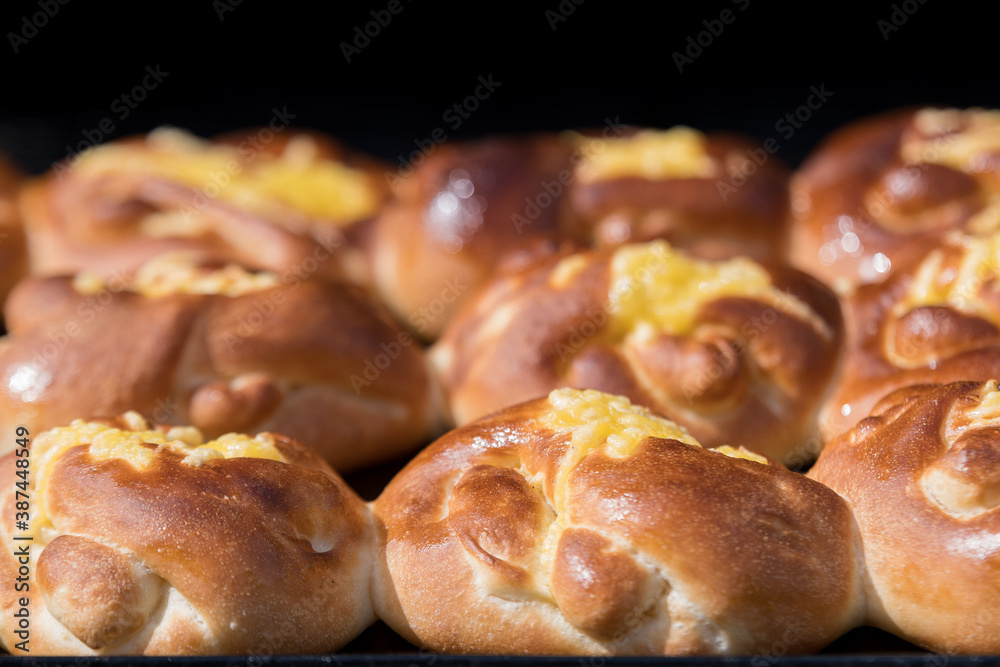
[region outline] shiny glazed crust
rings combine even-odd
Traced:
[[[10,335],[0,343],[0,423],[27,425],[34,433],[85,415],[107,415],[135,409],[165,423],[192,423],[211,437],[230,431],[253,432],[264,430],[286,433],[318,451],[340,472],[398,456],[439,432],[439,394],[420,345],[399,329],[358,288],[315,280],[284,282],[236,296],[179,292],[150,298],[114,280],[93,294],[78,293],[71,278],[26,279],[15,292],[6,308]],[[3,436],[3,452],[13,448],[13,426]]]
[[[449,433],[418,455],[387,487],[374,506],[380,537],[374,589],[377,614],[410,641],[437,651],[470,653],[627,655],[751,654],[768,649],[778,640],[791,652],[815,651],[858,622],[861,614],[859,552],[848,506],[830,490],[801,476],[737,451],[726,454],[675,439],[652,437],[640,427],[605,427],[584,415],[581,428],[558,428],[550,420],[554,399],[542,399],[512,407]]]
[[[977,135],[976,128],[999,122],[994,111],[971,110],[907,109],[861,120],[830,135],[813,153],[792,180],[793,216],[790,261],[845,293],[859,285],[884,281],[897,267],[911,264],[934,248],[953,230],[995,229],[1000,219],[1000,181],[997,176],[998,147]]]
[[[21,173],[0,156],[0,305],[4,302],[13,287],[28,271],[28,259],[26,241],[17,205],[17,197],[22,181]]]
[[[394,202],[385,208],[378,221],[373,249],[375,280],[380,295],[401,322],[425,339],[433,339],[462,304],[485,282],[503,255],[535,237],[556,234],[562,225],[565,197],[551,197],[544,188],[544,183],[559,183],[559,173],[569,174],[572,145],[555,137],[533,136],[485,138],[474,142],[442,144],[396,180]],[[528,205],[543,195],[544,206]]]
[[[787,251],[789,207],[788,185],[790,172],[780,159],[749,138],[725,133],[703,135],[707,174],[698,176],[650,177],[627,175],[590,181],[582,177],[576,178],[570,190],[571,202],[580,231],[577,235],[590,239],[598,248],[661,238],[702,257],[717,258],[747,255],[759,260],[778,260]],[[588,150],[599,159],[601,144]]]
[[[608,294],[615,282],[632,281],[638,291],[648,276],[671,271],[672,255],[662,259],[655,253],[630,274],[611,280],[616,250],[555,254],[521,271],[498,276],[455,319],[432,350],[432,359],[439,369],[455,423],[462,424],[509,405],[544,395],[556,387],[592,388],[624,395],[683,425],[706,446],[740,445],[795,466],[807,463],[819,449],[815,435],[818,410],[831,388],[840,357],[842,322],[835,296],[817,281],[790,268],[753,266],[769,277],[777,297],[771,300],[735,293],[704,301],[693,312],[692,330],[673,334],[634,323],[616,324]],[[650,303],[646,310],[671,310],[675,304],[667,301]]]
[[[830,399],[823,408],[820,423],[824,441],[839,436],[868,415],[879,400],[894,390],[915,384],[952,382],[964,380],[986,381],[1000,375],[1000,301],[997,290],[996,259],[987,254],[979,264],[968,261],[976,246],[987,247],[1000,243],[1000,234],[984,237],[959,236],[952,242],[944,243],[919,261],[899,269],[884,283],[861,286],[843,301],[847,333],[846,352],[841,376]]]
[[[45,438],[33,436],[30,479],[33,508],[44,508],[51,525],[29,541],[14,541],[15,500],[13,484],[6,485],[0,498],[1,579],[14,583],[20,566],[14,552],[29,545],[29,590],[18,593],[11,584],[0,591],[0,603],[5,617],[0,638],[9,651],[20,641],[9,618],[28,600],[31,655],[169,655],[333,652],[374,621],[369,589],[374,533],[367,507],[314,452],[282,436],[268,436],[285,461],[250,458],[221,458],[190,466],[177,452],[147,444],[152,463],[140,468],[121,458],[94,455],[92,444],[69,447],[43,465]],[[0,472],[14,481],[17,457],[12,452],[0,460]],[[105,422],[128,431],[128,422],[113,418]],[[34,494],[43,478],[44,489]]]
[[[886,396],[859,425],[829,443],[808,476],[836,490],[852,505],[862,540],[866,562],[867,622],[936,652],[994,654],[1000,650],[1000,559],[994,546],[1000,534],[1000,513],[997,509],[1000,485],[1000,432],[995,381],[910,386]]]
[[[305,160],[314,164],[342,164],[365,172],[374,197],[382,202],[389,194],[376,162],[347,153],[333,139],[315,132],[286,130],[274,134],[268,127],[224,136],[208,146],[230,146],[233,157],[196,185],[150,174],[138,169],[89,173],[74,162],[63,164],[27,186],[21,199],[21,209],[28,232],[32,274],[50,276],[88,270],[110,275],[130,272],[147,260],[164,252],[193,251],[212,261],[231,261],[275,271],[349,278],[362,283],[370,278],[363,251],[371,216],[344,226],[330,223],[276,200],[270,211],[251,210],[223,196],[234,179],[281,155],[290,146],[309,146]],[[155,156],[163,135],[180,132],[161,128],[147,136],[127,139],[97,148],[126,147]],[[179,143],[193,141],[187,134]]]

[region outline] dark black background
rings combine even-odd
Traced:
[[[23,18],[41,11],[38,1],[15,0],[0,9],[0,146],[31,171],[40,172],[93,135],[104,117],[114,121],[108,140],[171,123],[206,135],[268,122],[275,106],[295,114],[294,124],[330,131],[353,146],[393,160],[442,127],[450,137],[476,137],[487,133],[600,126],[608,116],[633,125],[671,126],[682,122],[703,129],[729,129],[779,141],[781,157],[794,165],[830,130],[852,119],[900,105],[928,103],[1000,107],[1000,53],[996,17],[940,0],[868,3],[863,9],[831,3],[768,4],[752,0],[744,12],[730,0],[695,3],[634,3],[587,0],[553,30],[545,11],[558,11],[560,0],[547,0],[523,6],[400,0],[403,8],[348,64],[340,48],[389,0],[338,3],[262,2],[243,0],[220,18],[218,7],[224,0],[184,4],[162,2],[104,3],[70,0],[14,54],[8,34],[23,32]],[[442,118],[445,111],[474,91],[481,74],[502,84],[456,131]],[[736,18],[680,73],[672,57],[728,7]],[[790,137],[777,131],[774,124],[807,100],[811,86],[824,85],[834,96]],[[170,73],[125,120],[111,104],[142,81],[147,65]],[[886,39],[877,22],[903,16],[903,5],[914,13]]]

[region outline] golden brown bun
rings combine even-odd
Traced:
[[[1000,233],[987,236],[956,235],[915,263],[899,268],[885,283],[862,286],[844,300],[847,340],[843,371],[831,398],[823,408],[820,421],[823,439],[828,440],[848,430],[869,414],[878,401],[893,390],[915,384],[953,382],[963,380],[983,381],[1000,376],[1000,300],[997,295],[1000,248]]]
[[[983,231],[996,228],[1000,215],[1000,185],[997,147],[991,145],[1000,114],[979,110],[905,109],[866,119],[839,129],[821,144],[792,179],[793,214],[790,261],[846,293],[858,285],[883,281],[897,267],[910,264],[937,246],[950,230]]]
[[[624,398],[562,389],[550,397],[515,406],[451,432],[428,447],[397,475],[373,505],[380,534],[373,592],[377,614],[408,640],[439,652],[536,654],[750,654],[767,650],[780,640],[789,652],[814,652],[859,622],[862,614],[858,545],[848,505],[826,488],[743,450],[706,451],[673,424],[632,406]]]
[[[454,319],[432,351],[432,359],[440,370],[455,424],[462,424],[509,405],[541,396],[558,387],[590,388],[625,395],[683,425],[707,446],[740,445],[796,466],[810,461],[818,448],[815,436],[817,412],[831,387],[840,356],[842,322],[835,295],[812,277],[781,266],[765,267],[745,259],[722,262],[698,261],[659,242],[610,250],[558,254],[541,260],[521,271],[498,276]],[[757,280],[771,282],[767,296],[742,291],[740,275],[731,280],[737,287],[686,308],[698,295],[678,297],[652,291],[643,297],[645,287],[659,280],[687,279],[698,272],[733,266],[746,267]],[[671,330],[658,323],[654,313],[671,314],[674,310],[689,313],[692,322],[685,330]],[[624,297],[635,295],[633,318],[621,317],[610,296],[616,288]],[[616,262],[629,253],[637,259],[625,273],[615,273]],[[697,293],[698,280],[687,285]]]
[[[374,621],[369,587],[375,534],[367,507],[313,451],[284,436],[264,434],[249,443],[278,452],[280,459],[219,456],[199,460],[188,444],[172,448],[156,445],[179,437],[172,430],[151,445],[148,434],[137,436],[130,453],[145,454],[149,462],[139,463],[120,452],[95,451],[99,439],[124,430],[123,437],[149,429],[137,413],[34,435],[29,456],[0,458],[0,470],[6,479],[0,500],[1,579],[0,606],[4,615],[0,643],[15,655],[25,655],[15,647],[22,641],[10,619],[24,606],[29,612],[29,655],[145,655],[313,653],[335,651]],[[19,460],[29,460],[30,529],[16,530],[15,470]],[[14,553],[27,548],[28,588],[20,593],[13,588],[21,565]]]
[[[887,396],[853,429],[829,443],[808,476],[834,489],[851,503],[860,532],[866,561],[867,622],[936,652],[990,654],[1000,653],[1000,558],[994,545],[1000,540],[1000,474],[1000,400],[995,381],[909,386]]]
[[[749,138],[723,133],[702,134],[688,128],[675,128],[667,131],[627,132],[619,141],[634,141],[641,136],[663,137],[680,131],[686,144],[689,132],[698,158],[704,161],[699,174],[684,173],[659,175],[632,173],[592,179],[586,176],[586,161],[579,166],[570,192],[571,204],[583,234],[599,247],[614,246],[626,242],[641,242],[661,238],[702,257],[717,258],[747,255],[759,260],[778,260],[786,253],[789,210],[788,184],[790,172],[780,159]],[[602,142],[585,149],[590,159],[599,161],[608,149]],[[661,149],[668,153],[689,147],[667,145]]]
[[[129,272],[155,255],[173,251],[197,251],[209,260],[226,261],[302,276],[317,274],[329,277],[347,277],[360,283],[370,278],[361,245],[366,227],[389,193],[372,161],[346,154],[331,138],[313,132],[284,129],[275,134],[269,128],[230,135],[213,142],[202,141],[178,130],[162,128],[142,137],[132,138],[97,147],[30,184],[20,205],[28,231],[33,274],[61,275],[87,269],[108,276]],[[370,205],[343,219],[332,219],[303,205],[315,207],[331,173],[350,172]],[[257,181],[238,194],[239,184],[283,167],[288,169],[270,184],[271,193],[260,189]],[[306,195],[290,186],[297,182],[313,190]],[[109,149],[124,155],[117,162],[107,157]],[[311,170],[309,178],[297,178],[295,170]],[[260,194],[248,202],[248,191]]]
[[[17,196],[21,186],[22,176],[16,168],[0,156],[0,305],[4,302],[13,287],[28,271],[28,257],[25,237],[17,206]]]
[[[550,195],[543,186],[550,182],[563,189],[559,174],[570,175],[571,143],[547,136],[497,137],[438,146],[395,187],[395,198],[378,219],[375,234],[373,263],[378,291],[400,321],[426,340],[434,339],[463,302],[485,282],[504,253],[537,236],[551,235],[560,229],[564,197]],[[534,203],[539,197],[549,205],[538,206]]]
[[[232,272],[268,280],[255,290],[236,296],[171,292],[154,298],[114,280],[88,295],[77,291],[71,278],[27,279],[15,291],[6,309],[11,334],[0,345],[0,424],[26,424],[33,432],[52,427],[86,414],[116,414],[134,408],[164,423],[194,423],[211,438],[227,431],[270,431],[286,433],[318,451],[340,472],[395,457],[438,433],[440,401],[422,346],[400,329],[357,288],[315,280],[285,283],[271,274],[246,274],[232,266],[211,274]],[[13,425],[2,434],[2,451],[11,449]],[[181,258],[164,270],[177,271],[194,265]],[[168,258],[146,266],[161,266]]]

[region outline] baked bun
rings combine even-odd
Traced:
[[[10,425],[0,436],[4,452],[13,446],[13,425],[24,424],[34,432],[66,423],[82,414],[115,414],[132,409],[151,415],[159,422],[195,425],[211,438],[230,431],[253,432],[264,430],[284,433],[314,448],[341,472],[391,458],[425,442],[439,430],[439,399],[423,349],[355,287],[316,280],[285,282],[272,272],[251,273],[237,266],[207,267],[182,256],[163,256],[144,265],[132,280],[103,280],[89,273],[71,278],[28,279],[20,284],[7,304],[9,336],[0,346],[0,423]]]
[[[373,267],[379,293],[400,321],[426,340],[434,339],[461,304],[487,280],[504,253],[535,237],[558,233],[564,213],[561,193],[570,177],[571,143],[552,136],[498,137],[440,145],[406,176],[397,178],[394,201],[383,210],[375,231]]]
[[[866,564],[867,622],[931,650],[946,653],[997,654],[1000,650],[1000,614],[996,603],[1000,595],[1000,555],[994,545],[1000,540],[1000,392],[995,380],[906,387],[886,396],[858,426],[827,444],[816,465],[807,474],[838,492],[852,505],[863,546]]]
[[[793,179],[792,262],[846,293],[858,285],[883,281],[896,267],[911,264],[937,246],[950,230],[966,230],[977,234],[1000,228],[1000,111],[925,108],[898,111],[860,121],[835,132],[813,153]]]
[[[718,258],[747,255],[760,260],[778,260],[786,253],[789,208],[788,185],[789,172],[779,159],[751,139],[722,133],[703,134],[685,126],[664,131],[644,130],[614,138],[597,138],[582,142],[570,199],[584,235],[600,247],[662,238],[701,257]]]
[[[827,488],[742,449],[705,450],[680,427],[620,398],[596,392],[563,389],[452,431],[425,449],[393,479],[373,505],[380,535],[373,590],[377,614],[408,640],[436,651],[472,653],[734,655],[770,651],[779,641],[790,653],[815,651],[861,621],[860,555],[848,505]]]
[[[172,128],[160,128],[146,136],[98,146],[55,170],[28,188],[21,204],[29,234],[33,273],[43,275],[60,275],[89,269],[107,276],[132,270],[151,257],[169,251],[197,251],[216,261],[231,261],[285,273],[342,276],[361,281],[368,275],[361,249],[351,247],[348,230],[374,217],[388,193],[386,184],[366,162],[355,163],[327,137],[286,129],[277,135],[269,128],[247,133],[240,142],[230,137],[212,143]]]
[[[0,156],[0,305],[4,302],[13,287],[28,272],[28,257],[25,237],[17,205],[17,197],[21,184],[22,177],[17,169]]]
[[[541,396],[558,387],[589,388],[621,394],[680,423],[705,445],[738,444],[787,463],[803,464],[814,454],[817,413],[832,384],[840,354],[842,323],[836,296],[817,281],[797,271],[779,266],[766,267],[746,258],[717,261],[697,260],[660,241],[599,251],[565,253],[542,259],[524,270],[499,276],[453,321],[431,353],[440,370],[454,421],[460,425],[503,407]]]
[[[375,536],[368,508],[315,453],[285,436],[228,434],[207,444],[194,427],[151,427],[135,412],[121,417],[73,423],[32,437],[30,452],[9,453],[0,463],[5,482],[0,497],[2,555],[0,559],[0,602],[5,620],[0,629],[0,642],[13,653],[20,654],[15,614],[27,608],[29,623],[26,647],[32,655],[146,655],[306,653],[335,651],[374,621],[369,587]],[[16,471],[27,470],[28,526],[17,529]],[[19,593],[10,582],[27,583]]]
[[[821,423],[825,440],[839,435],[866,417],[881,398],[895,389],[915,384],[973,380],[984,381],[1000,375],[1000,237],[1000,232],[988,236],[954,235],[918,262],[900,268],[884,283],[860,287],[844,301],[848,340],[843,372],[831,399],[824,408]]]

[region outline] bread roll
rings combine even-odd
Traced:
[[[21,654],[14,615],[27,608],[29,655],[165,655],[306,653],[335,651],[374,621],[369,586],[375,534],[367,507],[313,451],[283,436],[229,434],[209,443],[192,427],[152,427],[135,412],[121,417],[74,423],[33,436],[29,455],[7,454],[0,462],[5,483],[0,494],[0,542],[4,546],[0,558],[0,601],[5,621],[0,627],[0,643],[14,654]],[[21,460],[28,461],[29,518],[26,529],[16,529],[15,473]],[[27,586],[18,592],[12,584],[21,576]]]
[[[802,464],[814,457],[819,443],[814,439],[817,413],[832,384],[840,356],[842,321],[835,295],[811,277],[778,265],[767,267],[745,258],[720,261],[698,260],[660,241],[592,252],[566,252],[540,260],[526,269],[497,277],[450,325],[431,353],[441,374],[455,423],[463,424],[500,408],[544,395],[556,387],[591,388],[621,394],[680,423],[707,446],[740,445],[790,464]]]
[[[13,287],[28,271],[28,260],[26,242],[17,205],[17,195],[21,186],[22,178],[20,172],[0,155],[0,305],[4,302]]]
[[[922,108],[897,111],[857,122],[834,133],[812,154],[792,181],[793,212],[791,261],[846,294],[858,285],[882,282],[895,268],[912,263],[936,247],[951,229],[982,233],[1000,228],[1000,180],[997,167],[1000,154],[1000,111]]]
[[[1000,393],[995,380],[905,387],[885,397],[859,425],[829,443],[808,475],[835,490],[850,502],[860,531],[866,562],[867,622],[935,652],[993,654],[1000,652],[1000,556],[995,545],[1000,541]]]
[[[530,136],[522,137],[496,137],[438,146],[408,173],[398,177],[393,203],[387,206],[377,222],[373,249],[375,278],[379,293],[400,321],[424,339],[433,340],[460,306],[488,279],[503,254],[536,237],[560,233],[565,202],[560,192],[570,175],[571,144],[555,137]]]
[[[964,380],[986,380],[1000,376],[1000,301],[997,290],[1000,285],[1000,236],[999,232],[991,235],[954,234],[921,260],[900,268],[884,283],[859,287],[854,294],[844,300],[848,332],[844,370],[831,399],[824,408],[821,422],[824,439],[834,438],[868,415],[878,400],[895,389],[920,383],[943,383]]]
[[[286,433],[318,451],[341,472],[398,456],[439,432],[440,397],[421,346],[400,329],[357,288],[315,280],[285,282],[272,272],[250,272],[236,266],[209,267],[182,256],[163,256],[144,265],[134,278],[103,280],[93,274],[23,281],[6,308],[11,335],[0,345],[0,450],[12,449],[14,426],[24,424],[34,432],[66,423],[81,414],[116,414],[133,408],[170,424],[193,424],[212,438],[229,431],[252,432],[264,430]]]
[[[684,126],[664,131],[652,130],[631,131],[616,137],[598,137],[581,143],[571,193],[572,207],[585,236],[601,247],[662,238],[701,257],[718,258],[747,255],[759,260],[777,260],[786,252],[789,209],[788,184],[789,172],[777,157],[748,138],[720,133],[705,134]]]
[[[88,269],[106,276],[129,272],[151,257],[169,251],[197,251],[216,261],[235,261],[250,266],[299,275],[317,274],[363,280],[368,276],[361,249],[352,246],[352,229],[375,216],[387,193],[387,186],[368,161],[345,154],[333,141],[318,134],[285,129],[276,134],[269,128],[210,143],[173,128],[161,128],[147,135],[97,147],[58,167],[28,188],[21,203],[29,235],[33,273],[43,275],[59,275]]]
[[[861,621],[860,554],[848,505],[828,489],[740,448],[704,449],[680,427],[620,398],[596,392],[563,389],[452,431],[424,450],[393,479],[373,505],[380,536],[373,591],[377,614],[408,640],[435,651],[470,653],[630,655],[738,655],[780,650],[796,654],[817,650]]]

